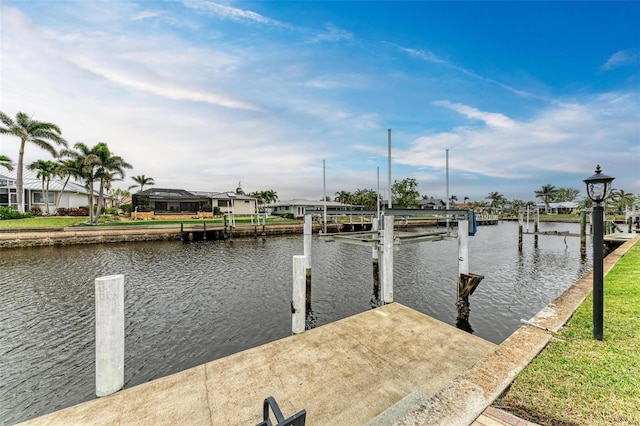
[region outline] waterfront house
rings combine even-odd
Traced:
[[[248,215],[256,212],[257,199],[246,195],[233,192],[217,192],[189,191],[181,189],[157,188],[153,187],[132,195],[132,206],[135,212],[152,212],[156,215],[183,215],[195,214],[199,212],[212,212],[215,207],[219,207],[222,213],[230,213],[242,215]]]
[[[232,191],[226,192],[201,192],[195,191],[192,193],[204,196],[211,202],[212,207],[219,207],[222,213],[232,213],[240,215],[247,215],[256,213],[258,199],[244,194],[239,194]]]
[[[420,209],[446,209],[446,203],[444,200],[440,199],[436,199],[432,197],[431,197],[427,199],[423,199],[419,200],[419,203]]]
[[[71,208],[88,207],[89,203],[89,191],[86,187],[71,180],[65,185],[65,179],[61,179],[56,177],[52,177],[49,183],[48,197],[49,211],[51,214],[55,214],[56,205],[60,208]],[[24,211],[29,212],[33,206],[39,207],[42,212],[46,211],[45,195],[42,188],[42,179],[37,177],[37,171],[24,170],[23,176],[24,204]],[[11,171],[2,170],[0,173],[0,206],[10,206],[17,210],[16,182],[17,178],[15,170]]]
[[[549,203],[548,207],[543,203],[539,203],[535,205],[539,210],[547,213],[548,214],[577,214],[579,210],[579,203],[571,201],[573,202],[557,202]]]
[[[267,211],[271,214],[277,215],[290,214],[295,218],[302,218],[306,214],[310,214],[319,215],[323,214],[325,203],[327,208],[333,210],[350,210],[357,206],[354,206],[334,201],[317,201],[301,199],[291,199],[293,200],[280,201],[272,203],[266,206]]]

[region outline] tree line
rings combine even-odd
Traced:
[[[110,190],[113,181],[122,180],[125,176],[125,170],[133,167],[121,157],[112,153],[108,146],[105,142],[100,142],[93,146],[78,141],[72,148],[68,148],[68,142],[62,137],[62,133],[59,127],[53,123],[35,120],[24,112],[17,112],[15,120],[0,111],[0,133],[14,135],[20,139],[16,174],[16,199],[19,211],[24,214],[24,154],[27,144],[36,146],[50,153],[55,160],[37,160],[25,166],[29,170],[36,171],[37,178],[41,179],[46,211],[49,214],[49,183],[53,177],[59,177],[65,181],[61,192],[65,189],[71,178],[84,183],[88,190],[90,223],[95,224],[100,216],[105,199],[105,193]],[[5,168],[12,169],[12,160],[6,156],[1,156],[0,162]],[[97,207],[95,214],[93,209],[96,185],[98,186]],[[57,210],[60,197],[55,206]]]
[[[520,209],[537,205],[534,201],[526,201],[517,199],[509,200],[499,192],[495,191],[488,194],[482,201],[469,201],[468,197],[463,197],[463,203],[471,209],[482,208],[492,212],[505,212],[517,214]],[[579,208],[589,208],[592,204],[591,200],[586,196],[578,200],[580,190],[574,188],[558,187],[548,184],[539,189],[534,191],[535,198],[539,198],[548,210],[551,203],[564,202],[577,202]],[[392,206],[398,208],[417,208],[420,204],[420,200],[430,199],[428,195],[420,195],[417,189],[419,183],[413,178],[406,178],[401,180],[395,180],[391,188],[392,200]],[[382,197],[378,196],[377,192],[371,189],[358,189],[353,192],[342,190],[335,193],[334,201],[354,205],[362,206],[368,210],[375,210],[378,199],[383,203]],[[640,197],[620,189],[612,189],[607,200],[607,211],[621,212],[627,208],[633,208],[634,203],[640,202]],[[457,195],[450,195],[449,203],[452,208],[456,208],[459,202]]]

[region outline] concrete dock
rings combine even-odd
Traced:
[[[366,423],[408,395],[416,392],[429,397],[496,349],[496,345],[462,331],[397,303],[393,303],[296,335],[238,353],[191,369],[34,419],[25,423],[29,425],[99,425],[103,424],[174,425],[252,425],[261,421],[262,401],[266,396],[274,396],[286,416],[303,409],[307,410],[307,425],[357,425]]]

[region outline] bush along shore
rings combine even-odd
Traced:
[[[604,341],[594,340],[592,332],[592,296],[588,296],[564,327],[558,332],[543,351],[518,375],[509,389],[493,405],[523,418],[544,425],[640,425],[640,328],[640,244],[636,243],[604,278]]]

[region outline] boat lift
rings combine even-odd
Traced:
[[[469,310],[469,297],[475,290],[484,276],[469,273],[468,248],[468,237],[476,234],[477,226],[474,212],[469,210],[445,209],[440,210],[430,209],[386,209],[380,212],[380,222],[377,211],[351,210],[333,210],[327,213],[332,215],[351,216],[371,216],[373,230],[361,232],[321,234],[324,238],[349,244],[368,246],[372,247],[372,254],[374,266],[374,277],[379,270],[379,284],[382,304],[393,303],[393,258],[394,246],[404,244],[457,239],[458,243],[458,295],[456,303],[458,311],[458,321],[468,326]],[[395,217],[407,218],[411,216],[426,216],[438,218],[445,217],[447,225],[445,230],[421,232],[394,231]],[[457,230],[454,231],[450,225],[452,221],[457,221]],[[383,227],[378,229],[379,222]]]

